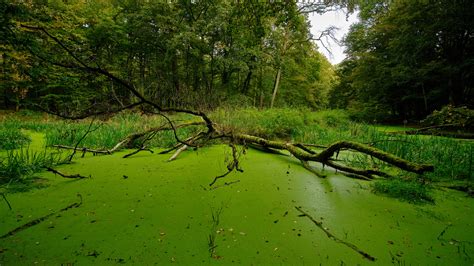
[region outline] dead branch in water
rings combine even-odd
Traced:
[[[195,126],[204,125],[204,123],[199,121],[195,121],[172,126],[173,128],[169,126],[164,125],[157,127],[151,128],[141,132],[132,133],[119,142],[112,148],[103,150],[87,148],[87,147],[75,147],[63,145],[53,145],[51,146],[59,149],[78,150],[84,152],[89,152],[95,154],[100,154],[109,155],[119,150],[124,147],[128,147],[135,141],[141,138],[144,138],[144,141],[142,143],[142,150],[147,150],[143,146],[143,144],[155,137],[156,133],[160,131],[163,131],[183,128],[191,126]]]
[[[11,209],[12,211],[12,208],[10,204],[5,195],[5,193],[0,193],[0,195],[1,195],[8,206],[10,211]]]
[[[218,179],[223,178],[235,170],[239,172],[243,172],[243,170],[239,168],[239,164],[237,148],[233,142],[232,142],[228,145],[231,147],[232,153],[232,157],[231,161],[227,166],[227,172],[221,175],[215,177],[213,181],[208,185],[211,186],[218,180]]]
[[[333,240],[338,243],[342,244],[352,249],[363,256],[365,258],[371,261],[375,261],[377,259],[376,258],[363,251],[353,244],[343,240],[337,237],[333,234],[326,228],[323,226],[322,222],[318,221],[315,219],[301,208],[302,207],[295,206],[296,209],[301,213],[300,217],[306,217],[310,220],[327,235],[327,237]]]
[[[75,179],[79,179],[88,178],[79,174],[76,174],[70,175],[62,173],[59,171],[50,167],[46,167],[46,170],[55,174],[57,174],[61,176],[61,177]]]
[[[58,213],[66,211],[73,208],[77,208],[81,206],[82,204],[82,195],[80,194],[76,194],[79,198],[79,202],[73,203],[63,208],[56,212],[54,212],[33,220],[8,232],[1,236],[0,235],[0,239],[6,238],[7,237],[12,236],[22,231],[38,224],[44,221],[50,217],[57,214]]]
[[[91,151],[100,154],[110,154],[122,147],[126,147],[137,139],[142,138],[148,134],[162,130],[172,130],[177,144],[170,151],[175,149],[184,150],[186,146],[193,147],[204,146],[212,140],[220,139],[228,142],[232,152],[232,159],[227,166],[228,172],[217,177],[210,183],[211,187],[217,180],[226,176],[233,171],[242,171],[239,166],[239,159],[237,153],[236,145],[248,146],[253,145],[269,150],[278,151],[286,151],[301,161],[304,167],[314,172],[313,168],[309,166],[309,162],[315,162],[327,165],[347,175],[370,180],[376,176],[388,177],[388,175],[376,169],[360,169],[348,166],[341,163],[335,163],[334,155],[341,151],[348,150],[368,155],[406,171],[421,174],[431,171],[435,168],[431,165],[414,163],[378,149],[366,144],[348,141],[339,141],[326,147],[314,144],[304,144],[270,140],[246,134],[233,132],[222,128],[211,120],[206,113],[189,109],[165,107],[145,97],[134,85],[99,66],[92,65],[82,59],[70,48],[44,27],[23,24],[19,26],[25,30],[38,33],[53,41],[61,49],[66,53],[71,63],[58,62],[54,65],[100,75],[121,86],[136,98],[136,103],[113,110],[109,113],[140,106],[143,110],[152,110],[149,112],[162,116],[166,121],[167,125],[147,130],[129,135],[110,150],[97,151],[85,148],[72,147],[73,150]],[[189,137],[185,141],[178,138],[177,128],[203,124],[208,130],[199,133],[197,138]],[[173,113],[188,114],[200,119],[200,121],[177,125],[167,116]],[[79,117],[90,117],[93,112],[89,112]],[[146,146],[142,146],[137,152],[145,150]],[[310,147],[321,149],[321,151],[313,151]],[[65,148],[62,146],[55,146],[59,148]],[[199,139],[200,143],[195,142]],[[179,155],[179,151],[175,155]]]
[[[83,135],[77,142],[73,150],[73,152],[69,157],[68,161],[71,162],[77,150],[78,145],[86,138],[88,134],[98,129],[102,125],[100,125],[93,129],[92,126],[94,122],[95,119],[92,119],[87,130]],[[83,155],[84,157],[84,154]]]

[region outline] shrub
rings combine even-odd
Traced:
[[[426,126],[456,124],[463,128],[474,129],[474,110],[470,109],[466,107],[455,107],[452,105],[448,105],[443,107],[440,111],[435,110],[432,114],[428,115],[423,121],[422,119],[422,124]]]

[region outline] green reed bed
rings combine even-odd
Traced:
[[[266,110],[248,109],[232,111],[221,109],[213,113],[215,119],[227,126],[245,132],[269,138],[277,138],[296,142],[329,145],[340,140],[356,141],[368,144],[408,160],[421,163],[433,164],[435,168],[434,172],[420,176],[397,170],[376,159],[366,155],[349,152],[344,152],[338,157],[353,166],[363,168],[377,168],[388,172],[395,177],[391,180],[380,180],[373,183],[373,190],[377,193],[382,193],[412,202],[431,202],[430,187],[425,182],[449,182],[463,180],[472,183],[474,166],[473,158],[474,142],[471,141],[432,136],[393,134],[377,126],[352,122],[344,111],[338,110],[311,112],[309,110],[279,109]]]
[[[397,195],[405,193],[409,202],[411,195],[422,195],[416,191],[409,192],[410,188],[417,188],[416,184],[399,185],[412,180],[426,180],[430,182],[462,180],[472,182],[474,165],[473,158],[474,143],[470,141],[430,136],[418,136],[387,133],[376,126],[352,122],[344,111],[336,110],[313,112],[307,109],[302,110],[285,108],[281,109],[259,110],[254,108],[238,109],[230,109],[220,108],[210,113],[210,117],[225,128],[266,138],[324,145],[328,145],[341,140],[357,141],[368,144],[408,160],[416,162],[433,164],[435,168],[434,172],[419,176],[392,169],[379,160],[355,153],[343,152],[339,159],[347,161],[354,166],[362,168],[377,168],[390,172],[393,176],[397,177],[392,185],[396,191],[406,191],[393,193]],[[48,116],[44,119],[27,119],[15,117],[3,121],[0,127],[0,137],[3,131],[9,140],[17,140],[11,136],[21,136],[23,128],[44,133],[47,146],[58,145],[74,146],[82,139],[78,146],[99,149],[110,149],[131,133],[141,132],[150,128],[166,125],[167,121],[161,117],[144,115],[134,112],[123,112],[105,120],[95,119],[91,126],[91,119],[75,121],[63,121]],[[170,147],[176,143],[173,131],[161,131],[148,143],[148,147]],[[182,140],[203,127],[180,128],[177,133]],[[196,118],[188,115],[172,115],[171,119],[178,124],[196,120]],[[384,183],[375,182],[374,191],[391,194],[387,188],[391,181]],[[9,164],[14,168],[15,158]],[[140,143],[137,143],[130,148],[139,147]],[[81,138],[91,129],[84,139]]]
[[[0,123],[0,150],[9,150],[16,149],[28,144],[31,141],[29,137],[21,131],[20,125],[14,121],[9,121]]]
[[[27,148],[16,150],[11,150],[2,156],[0,158],[0,185],[14,181],[21,181],[30,177],[34,174],[41,171],[46,167],[50,167],[65,163],[67,158],[66,154],[61,152],[51,152],[46,150],[42,151],[33,151]]]

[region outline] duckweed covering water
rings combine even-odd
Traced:
[[[214,176],[226,171],[224,159],[229,149],[222,145],[183,153],[175,162],[165,163],[168,156],[145,153],[126,159],[121,158],[127,151],[108,156],[90,156],[58,169],[64,172],[93,176],[89,179],[77,180],[64,179],[49,173],[40,174],[51,182],[49,188],[7,195],[13,209],[9,210],[6,204],[0,203],[0,235],[40,217],[57,212],[43,222],[0,240],[0,262],[7,265],[30,264],[49,265],[53,264],[104,265],[123,263],[141,265],[178,263],[184,265],[209,264],[257,264],[327,265],[356,264],[472,265],[474,250],[474,202],[460,193],[439,191],[436,195],[436,205],[413,205],[370,193],[370,184],[334,174],[323,180],[314,176],[289,157],[270,155],[251,150],[241,161],[245,173],[233,173],[218,183],[241,181],[211,190],[208,185]],[[376,258],[376,262],[371,262],[349,248],[328,238],[325,233],[306,217],[301,217],[295,206],[300,206],[334,235]],[[78,201],[78,193],[83,197],[82,205],[62,212],[57,211]],[[210,245],[210,236],[214,238],[212,251]]]

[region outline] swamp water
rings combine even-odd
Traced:
[[[244,173],[233,173],[215,183],[218,189],[208,189],[213,177],[226,172],[224,158],[230,156],[229,148],[222,145],[182,153],[175,162],[165,162],[170,155],[159,155],[143,152],[126,159],[121,158],[126,152],[120,152],[110,156],[89,156],[56,169],[65,173],[86,175],[92,178],[77,180],[65,179],[46,172],[37,175],[49,180],[49,187],[7,195],[13,210],[0,201],[0,236],[33,220],[54,213],[39,223],[0,240],[0,265],[104,265],[125,263],[138,265],[169,264],[194,265],[200,264],[293,265],[472,265],[474,261],[474,200],[460,193],[451,191],[438,191],[435,196],[436,204],[414,205],[371,193],[370,182],[358,181],[339,175],[332,175],[325,179],[318,178],[306,170],[294,159],[250,150],[240,159]],[[377,260],[371,261],[341,242],[349,243]],[[323,224],[319,227],[294,207],[299,206],[315,220]],[[79,201],[79,194],[82,199],[82,205],[64,209]],[[325,229],[341,241],[328,238]]]

